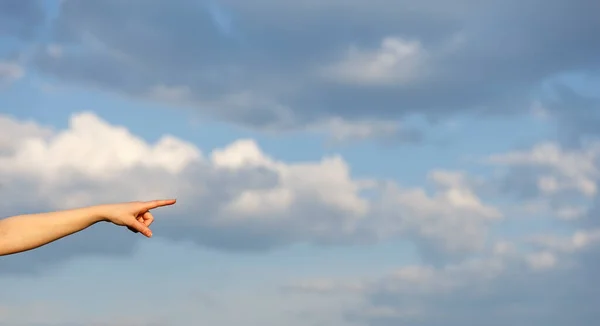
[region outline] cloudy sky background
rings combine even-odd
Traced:
[[[419,2],[404,0],[210,0],[55,1],[3,0],[0,9],[0,216],[113,202],[177,196],[177,206],[158,211],[152,240],[108,225],[99,225],[39,250],[0,259],[0,326],[124,326],[203,325],[324,326],[595,325],[600,316],[599,263],[600,99],[600,2],[593,0],[424,0]]]

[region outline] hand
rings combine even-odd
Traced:
[[[150,210],[160,207],[172,205],[176,203],[176,199],[171,199],[169,200],[157,200],[142,202],[135,202],[115,204],[101,206],[102,216],[103,219],[116,225],[128,227],[131,231],[136,233],[140,232],[147,237],[151,237],[152,233],[149,227],[155,219],[150,212]]]

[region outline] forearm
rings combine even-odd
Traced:
[[[84,208],[46,213],[15,216],[0,220],[0,256],[17,253],[37,248],[44,245],[64,237],[80,231],[104,219],[100,210],[100,206],[93,206]]]

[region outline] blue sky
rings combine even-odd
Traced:
[[[595,259],[600,237],[596,213],[600,175],[600,143],[597,139],[600,59],[598,4],[590,0],[512,1],[384,1],[223,1],[10,1],[0,2],[0,189],[3,195],[2,216],[119,201],[146,200],[156,196],[178,197],[177,207],[159,210],[152,240],[103,224],[33,252],[0,259],[0,325],[34,326],[95,325],[113,326],[188,325],[404,325],[595,325],[600,292],[591,289],[600,269]]]

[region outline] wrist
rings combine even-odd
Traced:
[[[108,221],[108,217],[107,208],[103,205],[99,205],[97,206],[92,206],[85,208],[86,212],[86,217],[87,215],[90,219],[90,223],[93,224],[100,222],[106,222]]]

